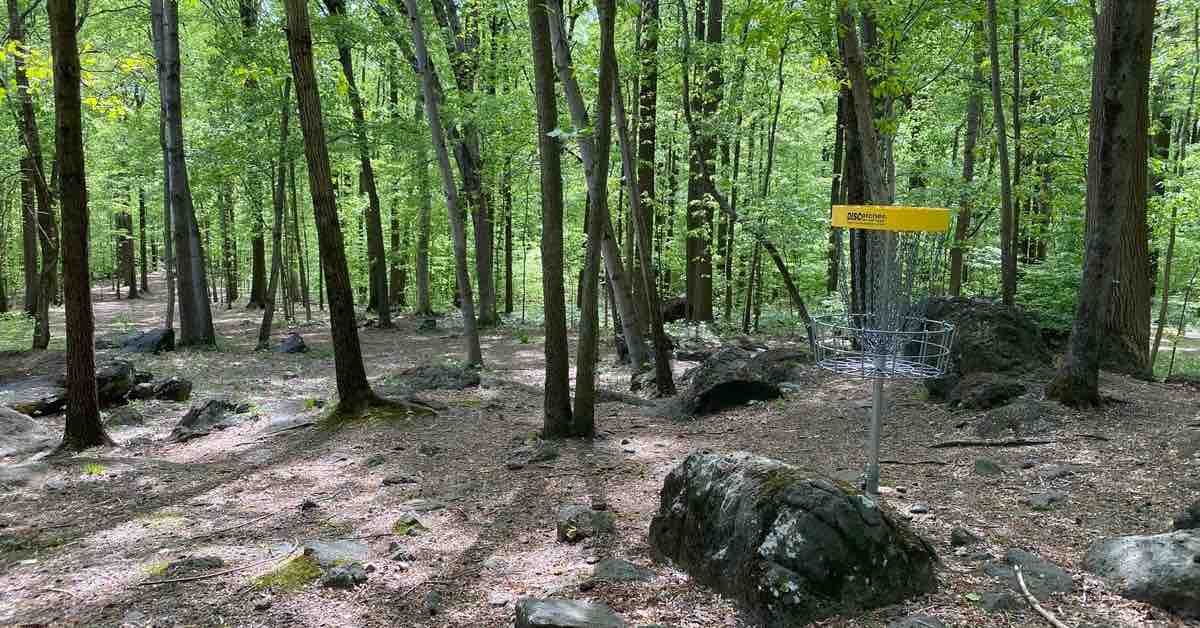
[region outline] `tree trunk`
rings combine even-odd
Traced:
[[[295,168],[294,160],[289,160],[288,166],[289,170],[289,187],[291,202],[293,234],[296,244],[300,268],[300,282],[301,300],[306,312],[306,321],[311,322],[312,318],[311,303],[309,291],[308,267],[305,252],[308,248],[306,231],[303,232],[303,242],[301,238],[301,231],[298,213],[298,201]]]
[[[277,180],[273,196],[274,212],[274,220],[272,232],[272,263],[268,290],[258,337],[257,350],[269,349],[270,338],[282,266],[283,233],[286,214],[286,168],[289,116],[291,107],[290,96],[291,79],[285,79],[282,96],[280,132],[280,144]]]
[[[35,198],[34,183],[35,172],[31,157],[27,155],[21,158],[21,212],[24,282],[24,311],[27,316],[36,317],[38,312],[39,279],[38,268],[38,217]]]
[[[9,39],[20,53],[14,55],[14,80],[19,96],[19,112],[20,136],[30,159],[25,162],[33,168],[33,182],[37,211],[37,232],[41,253],[41,267],[38,280],[38,291],[33,349],[47,349],[50,340],[49,319],[49,307],[57,295],[56,281],[59,259],[59,242],[51,192],[51,183],[47,177],[43,160],[41,142],[26,69],[26,56],[24,16],[17,5],[17,0],[8,0],[9,26]]]
[[[183,134],[178,27],[178,0],[152,0],[152,16],[156,4],[162,15],[163,54],[162,91],[165,95],[166,123],[166,137],[170,163],[171,182],[170,189],[173,218],[172,222],[178,275],[181,345],[211,345],[215,344],[203,250],[193,205],[185,159]]]
[[[626,273],[620,249],[616,243],[607,199],[608,155],[601,152],[601,148],[595,138],[580,134],[577,139],[584,164],[589,194],[589,207],[599,208],[602,234],[601,249],[608,279],[613,283],[614,295],[630,360],[636,367],[649,362],[646,345],[628,277]],[[558,74],[564,90],[575,128],[587,128],[592,125],[575,76],[569,45],[562,21],[561,3],[556,0],[549,4],[557,12],[550,25],[552,42]],[[597,101],[595,124],[603,124],[608,128],[611,142],[611,114],[607,120],[598,117],[604,112],[612,113],[611,85],[599,92],[597,98],[605,97],[608,102]],[[612,72],[610,68],[600,70],[606,76]]]
[[[416,5],[416,0],[404,0],[410,22],[416,63],[421,81],[425,108],[434,148],[441,173],[446,197],[448,220],[451,228],[459,296],[464,323],[467,364],[482,365],[482,359],[473,294],[467,262],[466,232],[448,152],[441,120],[440,104],[441,92],[437,85],[430,60],[424,34],[421,16]],[[490,260],[488,266],[490,274]]]
[[[1015,228],[1015,212],[1013,202],[1012,183],[1007,142],[1008,138],[1001,92],[997,26],[997,15],[996,0],[988,0],[988,18],[991,73],[991,88],[993,108],[993,116],[1000,170],[1001,198],[1001,298],[1004,305],[1013,305],[1015,301],[1016,285]]]
[[[723,0],[710,0],[697,0],[694,19],[696,40],[705,42],[710,49],[706,52],[703,66],[704,78],[703,88],[697,91],[684,106],[689,109],[689,153],[687,268],[688,319],[692,321],[713,321],[712,258],[711,242],[713,212],[711,203],[716,184],[709,164],[713,161],[716,149],[716,136],[712,129],[721,99],[723,84],[720,54],[712,49],[719,50],[723,35],[722,30]],[[685,71],[691,73],[692,67],[689,50],[684,53],[690,57],[685,60]]]
[[[1097,22],[1087,176],[1088,228],[1078,304],[1068,349],[1055,377],[1047,387],[1046,396],[1070,405],[1085,406],[1099,404],[1099,367],[1114,278],[1123,259],[1121,231],[1145,204],[1148,148],[1148,92],[1155,3],[1106,0]]]
[[[563,190],[561,168],[561,140],[551,132],[558,126],[557,100],[554,85],[555,78],[550,30],[550,8],[545,0],[528,0],[527,9],[530,31],[533,76],[538,126],[537,136],[541,167],[540,174],[542,209],[542,236],[541,241],[542,275],[545,306],[545,339],[544,343],[545,367],[543,416],[543,436],[583,436],[582,430],[573,421],[570,395],[568,346],[563,264]]]
[[[641,7],[641,37],[639,49],[638,104],[634,142],[636,154],[636,173],[639,209],[635,215],[640,216],[647,234],[654,234],[656,230],[656,170],[658,163],[656,158],[657,138],[658,50],[660,19],[659,0],[643,0]],[[653,250],[648,248],[646,258],[651,265],[649,271],[652,282],[656,284],[653,292],[643,289],[641,293],[645,301],[642,306],[648,317],[641,322],[653,325],[654,311],[660,309],[661,305],[653,295],[658,293]],[[635,225],[635,235],[643,225]],[[637,244],[641,246],[640,235]]]
[[[138,190],[139,216],[139,236],[140,278],[141,290],[144,294],[149,292],[148,281],[147,238],[146,217],[145,189],[139,186]]]
[[[309,175],[309,188],[313,203],[321,258],[328,296],[337,385],[339,395],[338,412],[358,413],[376,400],[366,378],[357,329],[351,285],[332,183],[327,146],[314,67],[312,42],[307,5],[304,0],[285,0],[286,31]]]
[[[416,289],[416,315],[421,316],[433,316],[431,301],[429,269],[429,252],[432,204],[428,148],[424,141],[418,140],[415,144],[414,159],[417,181],[417,227],[415,261]],[[418,91],[415,102],[415,122],[418,126],[425,124],[423,98]]]
[[[233,231],[235,227],[233,223],[233,203],[232,190],[228,184],[223,183],[218,191],[218,204],[221,215],[222,243],[222,264],[225,276],[225,293],[226,308],[230,309],[238,297],[238,279],[236,271],[235,254],[233,247]]]
[[[964,190],[960,197],[960,206],[955,225],[954,239],[950,252],[950,274],[949,295],[960,296],[964,277],[964,248],[972,219],[974,196],[972,191],[982,106],[982,98],[979,92],[979,87],[983,82],[982,69],[983,53],[979,46],[975,46],[972,79],[968,96],[966,116],[966,132],[963,149],[963,172]],[[982,25],[977,23],[975,27],[977,31],[982,30]]]
[[[849,98],[848,91],[844,86],[838,92],[834,145],[832,161],[831,206],[841,204],[842,188],[842,168],[845,143],[846,110]],[[826,295],[836,294],[839,289],[844,234],[841,228],[830,226],[827,254]]]
[[[47,0],[53,58],[56,134],[56,156],[62,205],[64,244],[64,298],[67,334],[67,361],[66,378],[67,400],[65,430],[60,450],[79,451],[90,447],[112,444],[101,423],[95,374],[94,321],[90,290],[91,284],[87,252],[89,220],[84,165],[83,129],[80,96],[81,74],[76,32],[76,6],[74,0]]]
[[[634,227],[637,258],[635,267],[639,276],[633,279],[641,285],[641,293],[645,296],[647,313],[653,342],[653,352],[657,394],[664,397],[673,396],[676,392],[671,365],[672,349],[665,331],[660,299],[651,256],[653,241],[651,229],[652,222],[645,212],[653,212],[653,204],[644,203],[645,196],[640,187],[641,177],[636,176],[636,152],[631,145],[618,68],[614,57],[612,71],[614,120],[617,131],[625,181],[629,181],[629,219]]]
[[[360,165],[361,183],[369,200],[366,215],[368,260],[372,299],[377,311],[380,328],[391,328],[391,322],[387,269],[387,256],[383,237],[381,206],[373,167],[370,155],[370,147],[363,105],[353,70],[350,44],[335,30],[339,60],[347,87],[348,97],[351,105],[354,130]],[[330,15],[344,17],[346,13],[345,0],[323,0]]]

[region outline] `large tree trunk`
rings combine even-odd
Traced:
[[[348,96],[351,106],[361,172],[361,183],[368,198],[366,217],[369,273],[372,295],[381,328],[391,328],[391,323],[387,269],[387,256],[383,237],[381,206],[373,167],[370,155],[370,148],[363,105],[353,70],[350,45],[339,31],[335,30],[339,60],[347,87]],[[329,12],[332,16],[345,16],[345,0],[323,0]]]
[[[722,39],[722,0],[706,0],[696,0],[694,21],[696,39],[709,45],[702,65],[704,76],[703,87],[691,95],[691,102],[684,105],[691,110],[689,129],[689,169],[687,227],[687,275],[688,319],[692,321],[709,321],[713,320],[712,257],[711,245],[713,212],[711,203],[715,185],[714,173],[709,165],[715,157],[716,137],[713,127],[721,99],[723,80],[719,50]],[[689,57],[685,71],[691,72],[692,65]]]
[[[542,227],[541,248],[545,325],[544,357],[545,365],[543,411],[543,435],[547,437],[560,436],[582,436],[582,430],[573,422],[569,380],[570,372],[563,270],[563,189],[561,169],[561,139],[551,132],[559,125],[550,29],[551,11],[546,0],[528,0],[527,11],[530,27],[531,53],[538,128],[537,138],[540,160],[540,187],[542,207]]]
[[[1047,386],[1046,396],[1070,405],[1083,406],[1099,404],[1099,367],[1117,267],[1123,262],[1121,230],[1130,228],[1130,216],[1137,216],[1145,202],[1148,148],[1148,96],[1155,2],[1145,1],[1105,0],[1096,28],[1087,184],[1088,222],[1084,261],[1077,308],[1068,350],[1053,381]]]
[[[83,129],[80,98],[81,76],[76,31],[76,8],[74,0],[47,0],[53,58],[56,130],[56,160],[62,205],[64,244],[64,299],[67,335],[67,361],[66,378],[67,400],[65,429],[60,449],[77,451],[95,446],[112,444],[101,422],[95,373],[94,334],[94,316],[91,303],[89,262],[87,254],[89,220],[84,165]]]
[[[267,277],[265,254],[265,234],[266,228],[263,214],[261,193],[258,180],[247,183],[246,197],[251,215],[251,277],[249,297],[246,307],[251,309],[264,307],[266,301]],[[248,42],[253,38],[258,27],[259,11],[259,0],[238,0],[239,15],[242,28],[243,41]],[[256,97],[257,81],[253,76],[245,80],[243,85],[247,93],[246,112],[248,116],[252,107],[250,101]]]
[[[997,15],[996,0],[988,0],[988,18],[991,73],[991,89],[993,108],[993,116],[1000,170],[1001,198],[1001,297],[1004,304],[1013,305],[1015,301],[1016,285],[1015,212],[1013,203],[1012,182],[1007,142],[1008,136],[1001,92],[997,26]]]
[[[950,271],[949,292],[950,296],[959,296],[961,292],[965,269],[964,252],[965,242],[972,219],[973,195],[970,190],[973,184],[982,106],[982,97],[978,88],[983,82],[982,69],[983,51],[976,45],[973,60],[973,72],[967,101],[966,122],[966,132],[963,149],[963,170],[964,191],[960,198],[960,206],[955,225],[954,239],[950,252]],[[977,23],[975,27],[977,31],[982,30],[982,25]]]
[[[580,134],[577,139],[585,169],[589,195],[590,207],[599,207],[601,226],[601,249],[608,279],[612,283],[623,334],[632,364],[638,367],[649,362],[645,342],[632,291],[619,248],[615,240],[607,198],[608,154],[602,150],[594,135],[590,137]],[[550,26],[553,49],[557,69],[569,107],[573,124],[578,128],[589,128],[593,123],[589,118],[575,75],[569,45],[562,20],[561,2],[554,0],[550,4],[555,13]],[[598,98],[605,97],[608,102],[597,101],[595,124],[607,125],[611,137],[611,114],[607,120],[600,117],[604,111],[612,114],[611,85],[598,93]],[[612,72],[610,68],[600,71],[605,76]]]
[[[177,0],[152,0],[152,16],[156,4],[161,12],[163,28],[163,85],[161,89],[165,96],[167,146],[169,153],[171,180],[170,188],[179,294],[180,326],[179,345],[214,345],[215,341],[203,251],[193,205],[185,159],[183,135]]]
[[[38,293],[34,336],[32,345],[33,349],[47,349],[50,340],[49,317],[49,307],[57,295],[56,281],[59,259],[59,244],[57,224],[54,215],[50,181],[44,166],[40,136],[26,69],[26,56],[24,15],[17,5],[17,0],[8,0],[7,5],[9,17],[9,39],[20,53],[14,55],[14,80],[19,96],[18,122],[20,126],[19,133],[29,158],[26,163],[32,167],[32,177],[37,209],[37,232],[41,253],[41,267],[38,280]]]
[[[405,5],[410,19],[414,56],[423,91],[426,114],[446,196],[448,219],[451,228],[456,270],[457,284],[464,324],[467,364],[482,365],[482,359],[474,299],[467,262],[466,233],[441,119],[441,94],[428,53],[421,16],[416,5],[416,0],[405,0]],[[490,274],[490,260],[488,266]]]
[[[290,95],[291,79],[285,79],[282,96],[280,132],[280,144],[277,180],[273,196],[274,212],[274,222],[272,232],[272,263],[268,290],[258,337],[257,350],[268,350],[282,266],[283,233],[286,214],[286,168],[289,114],[291,108]]]
[[[643,0],[641,7],[641,37],[639,49],[639,59],[637,128],[633,129],[636,155],[636,173],[638,196],[635,200],[641,205],[637,214],[644,223],[647,234],[654,234],[656,229],[656,171],[658,164],[656,159],[657,137],[658,49],[660,22],[659,0]],[[647,317],[641,322],[653,325],[654,311],[660,308],[660,304],[652,295],[658,292],[656,284],[653,293],[644,289],[640,291],[643,298],[641,307]],[[649,270],[653,282],[657,284],[656,272],[653,264]],[[648,249],[646,259],[654,263],[653,251]],[[640,228],[644,225],[635,225],[635,236]],[[638,264],[643,263],[639,253]]]
[[[345,255],[343,235],[338,217],[329,163],[329,158],[314,67],[312,39],[306,0],[285,0],[287,38],[298,103],[300,124],[303,133],[305,154],[309,173],[309,188],[313,203],[321,258],[328,296],[340,412],[358,413],[376,400],[366,378],[358,335],[351,284]]]

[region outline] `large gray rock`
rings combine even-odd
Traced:
[[[300,334],[292,332],[285,337],[275,351],[279,353],[289,354],[304,353],[308,351],[308,347]]]
[[[755,360],[755,354],[736,348],[725,348],[705,360],[692,376],[690,384],[680,397],[680,410],[684,415],[693,416],[709,414],[723,409],[742,405],[753,400],[766,400],[778,398],[782,393],[777,383],[771,381],[775,371],[768,369],[769,363]]]
[[[1190,617],[1200,617],[1200,530],[1184,530],[1150,536],[1128,536],[1105,539],[1089,547],[1083,566],[1089,571],[1105,579],[1125,598],[1146,602]]]
[[[310,540],[302,543],[303,553],[317,562],[322,568],[327,569],[340,565],[344,565],[367,560],[369,555],[368,547],[364,544],[351,540],[334,540],[330,541]]]
[[[175,442],[182,442],[209,434],[236,425],[246,418],[245,414],[250,411],[250,406],[246,404],[237,404],[225,399],[210,399],[198,405],[193,405],[171,432],[170,439]]]
[[[731,455],[692,454],[669,474],[662,489],[659,510],[650,525],[650,544],[657,557],[669,559],[699,581],[741,602],[753,616],[768,627],[798,626],[835,615],[892,604],[934,590],[936,557],[933,548],[903,523],[855,490],[816,473],[774,460],[739,452]]]
[[[122,339],[121,348],[125,351],[137,353],[151,353],[155,354],[166,351],[173,351],[175,347],[175,338],[173,329],[153,329],[145,332],[137,333]]]
[[[29,416],[42,416],[55,414],[65,409],[66,395],[64,387],[52,378],[43,376],[31,376],[13,380],[0,385],[0,403],[22,414]]]
[[[960,378],[968,374],[984,372],[1020,374],[1047,369],[1053,365],[1053,355],[1043,339],[1037,320],[1019,307],[1007,306],[995,301],[957,297],[936,297],[925,300],[918,309],[920,315],[933,320],[944,320],[956,326],[950,353],[950,364],[945,378],[926,380],[926,385],[931,397],[941,399],[955,398]]]
[[[60,439],[53,431],[30,417],[9,408],[0,406],[0,458],[37,452],[54,447]]]
[[[131,362],[124,360],[112,360],[106,363],[97,365],[95,375],[97,387],[98,398],[101,407],[108,407],[125,403],[129,394],[136,384],[138,375]],[[66,383],[66,375],[58,377],[58,384],[63,387]]]
[[[562,599],[545,599],[523,598],[516,605],[514,628],[623,628],[625,623],[606,606],[602,604]]]

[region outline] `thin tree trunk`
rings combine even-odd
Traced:
[[[305,252],[308,247],[306,230],[302,242],[301,237],[301,231],[298,213],[299,199],[298,201],[294,159],[289,161],[288,165],[289,171],[289,187],[291,202],[293,232],[298,254],[300,269],[300,280],[301,299],[306,312],[306,322],[312,322],[312,314],[309,290],[308,267]]]
[[[148,277],[147,240],[145,189],[139,185],[138,191],[139,215],[139,231],[140,277],[141,290],[144,294],[149,292]]]
[[[76,31],[76,8],[74,0],[47,0],[53,58],[56,130],[56,158],[59,169],[59,188],[62,201],[64,248],[64,296],[67,336],[67,367],[66,378],[67,402],[64,434],[60,450],[79,451],[90,447],[112,444],[101,422],[95,376],[94,321],[90,290],[91,285],[87,253],[89,220],[84,165],[83,129],[80,98],[81,76]]]
[[[988,18],[991,73],[991,88],[993,108],[993,116],[1000,170],[1001,206],[1001,299],[1006,306],[1015,304],[1016,282],[1015,232],[1015,212],[1013,203],[1012,182],[1007,142],[1008,138],[1001,92],[996,0],[988,0]]]
[[[277,294],[282,270],[282,256],[284,223],[286,215],[286,168],[289,116],[291,107],[290,96],[291,78],[284,81],[281,104],[280,142],[277,181],[273,196],[274,208],[274,222],[272,232],[272,263],[268,291],[258,338],[257,349],[262,350],[269,348]]]
[[[512,160],[511,155],[506,161],[502,175],[501,192],[503,200],[504,218],[504,243],[505,255],[504,264],[505,286],[505,314],[512,314],[514,310],[513,244],[513,226],[512,215],[513,211],[512,176]]]
[[[1148,89],[1152,46],[1155,3],[1106,0],[1097,24],[1093,79],[1087,183],[1088,222],[1093,228],[1087,229],[1084,261],[1077,308],[1067,352],[1055,377],[1046,388],[1046,396],[1075,407],[1099,404],[1099,366],[1113,283],[1120,260],[1121,230],[1128,214],[1136,213],[1135,205],[1145,202],[1148,148]]]
[[[638,107],[633,138],[636,152],[636,168],[637,188],[641,197],[634,199],[640,203],[639,211],[635,215],[645,222],[646,233],[653,234],[657,231],[656,211],[657,122],[658,66],[657,62],[660,22],[659,0],[643,0],[641,7],[641,36],[639,41]],[[653,324],[654,310],[658,310],[661,318],[661,303],[644,289],[640,292],[644,299],[642,306],[647,315],[643,323]],[[651,260],[650,277],[655,286],[654,294],[658,293],[653,249],[648,249],[646,259]],[[635,225],[635,237],[639,227]]]
[[[309,174],[309,188],[313,203],[321,258],[330,306],[330,323],[334,348],[336,378],[339,397],[338,412],[357,413],[376,400],[366,378],[357,329],[352,291],[345,254],[344,242],[333,190],[327,146],[314,67],[312,39],[306,0],[285,0],[287,39],[299,109],[299,116]]]
[[[842,165],[845,141],[846,112],[849,96],[845,87],[839,90],[837,105],[834,145],[832,160],[831,205],[841,204]],[[827,255],[826,294],[835,294],[839,288],[839,280],[844,236],[842,228],[830,226]]]
[[[427,118],[444,186],[449,223],[451,227],[458,288],[464,324],[464,335],[466,342],[466,362],[472,365],[483,365],[479,338],[474,299],[467,262],[466,235],[463,217],[458,201],[458,195],[450,162],[441,120],[440,103],[441,93],[436,84],[426,45],[421,15],[416,5],[416,0],[404,0],[410,21],[414,52],[421,81]]]
[[[545,306],[545,339],[544,343],[545,369],[543,411],[543,437],[583,435],[572,417],[569,377],[569,362],[563,264],[563,190],[561,170],[561,139],[552,133],[558,123],[557,100],[554,85],[555,78],[550,30],[550,9],[546,0],[527,0],[527,11],[530,28],[531,50],[538,129],[537,137],[541,166],[542,236],[541,240],[542,276]]]
[[[972,219],[974,196],[971,191],[974,179],[977,144],[979,133],[982,105],[982,98],[978,89],[983,82],[982,69],[983,53],[979,46],[975,46],[972,79],[968,96],[966,116],[966,133],[963,148],[963,172],[964,190],[960,197],[960,206],[956,221],[953,243],[950,252],[950,276],[949,293],[952,297],[961,295],[965,267],[964,254],[965,243]],[[977,31],[982,29],[982,24],[975,23],[975,27]]]
[[[38,267],[38,218],[34,185],[35,172],[31,157],[27,155],[21,158],[21,214],[23,253],[24,287],[24,312],[32,318],[38,315],[39,278]]]
[[[418,140],[415,144],[414,164],[416,169],[417,185],[417,229],[415,259],[416,289],[417,295],[416,314],[420,316],[433,316],[431,301],[429,267],[429,253],[432,203],[428,148],[426,142]],[[425,124],[423,98],[418,91],[415,103],[415,121],[419,126]]]

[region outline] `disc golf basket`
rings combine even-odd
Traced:
[[[885,382],[889,380],[920,380],[940,377],[945,374],[955,328],[946,322],[924,318],[916,310],[920,300],[930,295],[942,263],[950,210],[885,206],[834,206],[832,226],[853,229],[850,244],[841,254],[839,284],[844,311],[814,318],[816,363],[819,367],[840,375],[861,378],[872,381],[872,401],[866,441],[867,456],[864,489],[874,499],[879,494],[879,453],[883,415],[885,411]]]

